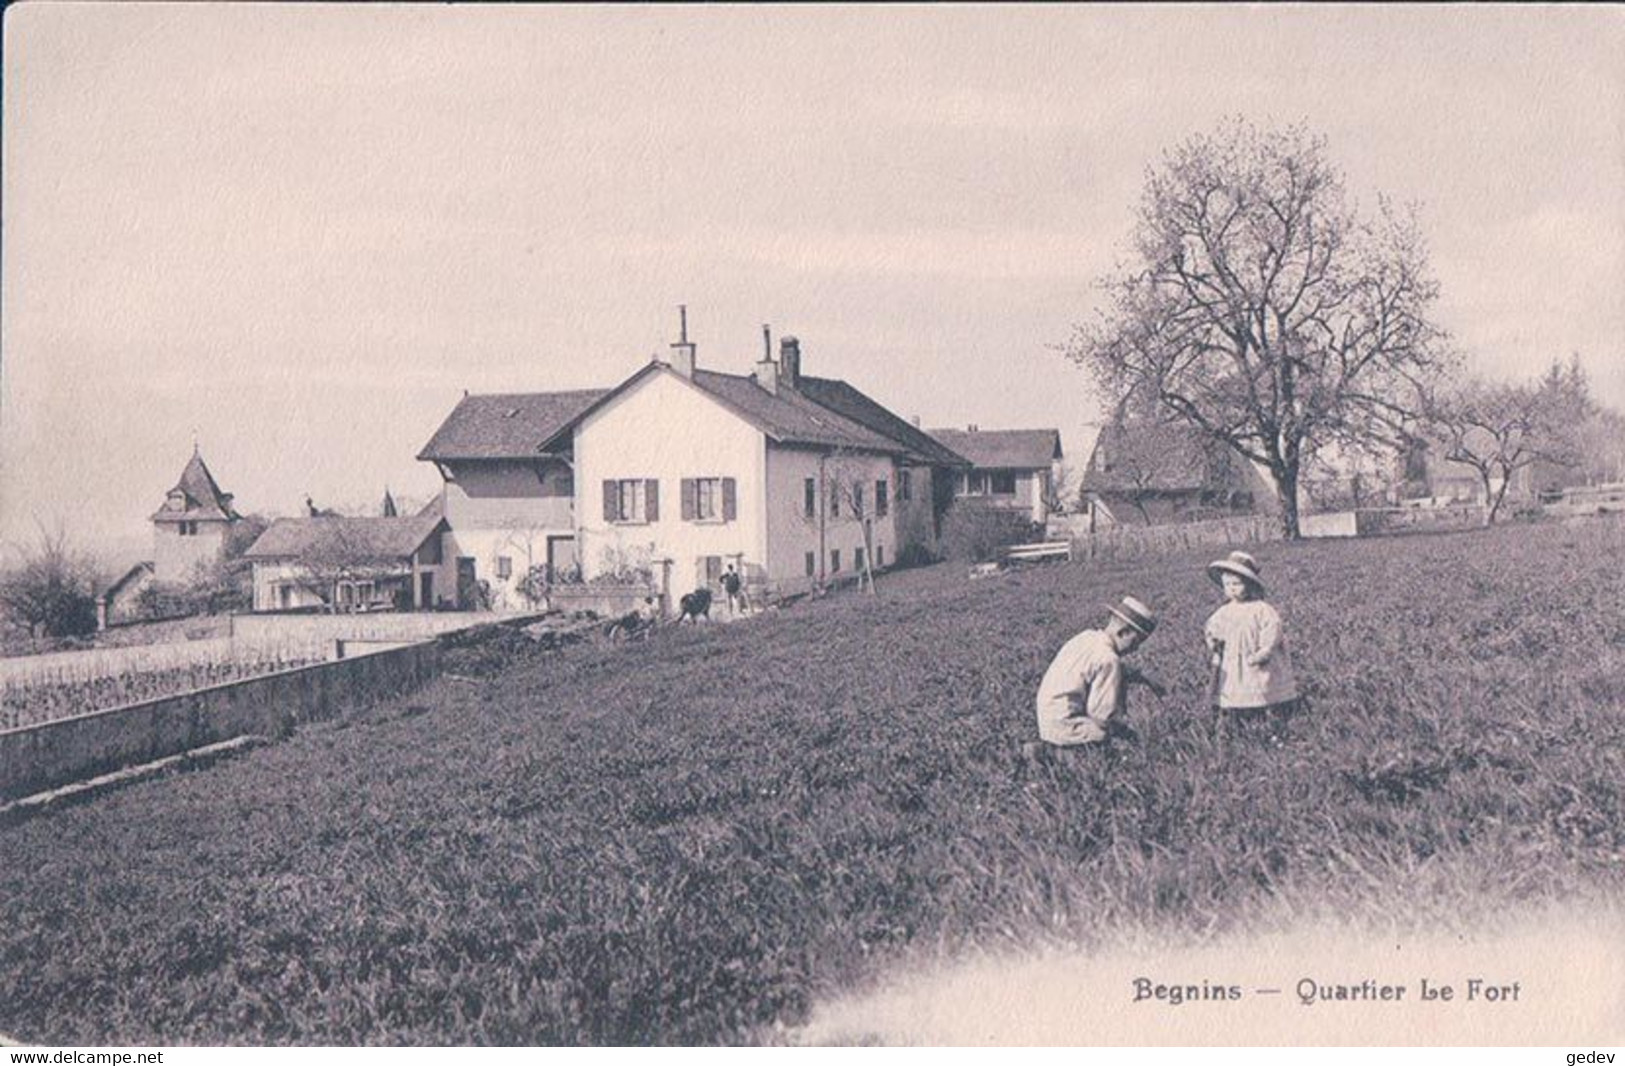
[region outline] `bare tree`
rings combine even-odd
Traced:
[[[1342,178],[1327,158],[1325,141],[1298,127],[1263,132],[1238,119],[1215,136],[1197,136],[1172,150],[1147,178],[1129,267],[1101,282],[1108,304],[1093,324],[1078,328],[1067,352],[1115,398],[1144,389],[1159,406],[1267,471],[1279,497],[1283,532],[1298,537],[1298,481],[1305,454],[1332,436],[1400,439],[1419,410],[1418,391],[1450,364],[1441,333],[1427,318],[1437,293],[1416,219],[1382,201],[1377,218],[1363,221],[1346,203]]]
[[[93,632],[96,627],[95,589],[101,577],[97,563],[87,554],[72,546],[63,527],[50,528],[38,523],[36,542],[16,548],[17,561],[0,574],[0,612],[15,624],[27,629],[30,638],[68,636]]]
[[[399,576],[403,560],[380,553],[366,532],[366,521],[334,515],[325,515],[312,520],[315,530],[311,539],[300,554],[294,580],[299,586],[317,597],[328,610],[336,613],[340,608],[339,588],[346,583],[375,581],[383,577]]]
[[[1432,431],[1442,441],[1442,459],[1472,468],[1480,479],[1486,504],[1485,525],[1493,524],[1518,472],[1544,462],[1567,466],[1576,464],[1579,456],[1574,428],[1579,425],[1574,404],[1577,397],[1568,391],[1560,379],[1528,383],[1489,383],[1477,378],[1467,380],[1433,399],[1428,410]]]

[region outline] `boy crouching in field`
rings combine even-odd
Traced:
[[[1120,605],[1108,609],[1111,616],[1103,629],[1087,630],[1073,637],[1062,647],[1046,671],[1035,697],[1040,741],[1023,744],[1023,755],[1028,762],[1047,761],[1055,748],[1073,748],[1098,743],[1115,736],[1133,739],[1134,733],[1117,718],[1126,708],[1128,684],[1137,682],[1145,684],[1160,697],[1164,694],[1161,687],[1123,664],[1120,659],[1136,650],[1153,632],[1158,620],[1150,607],[1133,597],[1125,597]]]
[[[1203,633],[1211,656],[1212,673],[1210,695],[1221,715],[1239,724],[1265,723],[1270,741],[1279,744],[1285,737],[1287,720],[1301,705],[1279,613],[1264,600],[1265,590],[1255,558],[1238,550],[1208,566],[1209,577],[1221,587],[1226,601],[1208,620]]]

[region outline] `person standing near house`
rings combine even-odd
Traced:
[[[748,610],[748,601],[745,595],[743,582],[741,576],[736,570],[734,565],[730,562],[721,578],[721,584],[727,596],[730,616],[736,616]]]
[[[1221,717],[1240,723],[1267,722],[1269,740],[1278,744],[1284,739],[1286,722],[1301,704],[1279,612],[1264,600],[1265,590],[1257,561],[1248,553],[1236,551],[1208,566],[1208,575],[1222,590],[1226,602],[1211,615],[1203,629],[1213,672],[1213,698]]]
[[[1048,759],[1054,750],[1097,744],[1113,736],[1131,738],[1135,735],[1119,720],[1127,705],[1127,690],[1130,683],[1143,683],[1161,698],[1163,688],[1122,663],[1121,659],[1141,646],[1158,625],[1155,613],[1147,604],[1133,597],[1124,597],[1120,604],[1108,609],[1110,616],[1104,628],[1083,631],[1069,640],[1059,651],[1043,676],[1035,700],[1040,741],[1023,744],[1023,755],[1030,761]]]

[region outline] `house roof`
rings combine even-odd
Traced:
[[[97,591],[96,595],[97,599],[107,599],[115,596],[133,582],[144,576],[154,573],[154,563],[150,561],[139,562]]]
[[[892,412],[845,381],[801,376],[796,387],[802,395],[902,444],[915,457],[929,464],[947,466],[971,466],[970,459]]]
[[[761,387],[753,376],[740,376],[696,369],[692,379],[694,384],[725,403],[778,443],[893,453],[901,453],[907,450],[900,442],[817,402],[793,388],[782,387],[774,394]]]
[[[198,451],[195,447],[194,452],[175,487],[170,490],[164,506],[151,516],[154,522],[172,522],[206,520],[233,521],[239,517],[231,505],[232,495],[221,491]]]
[[[1048,469],[1052,462],[1062,457],[1059,431],[1055,429],[969,431],[950,429],[931,429],[931,437],[966,459],[976,468],[1003,469]]]
[[[275,521],[244,554],[249,559],[297,559],[334,546],[359,560],[397,560],[412,555],[442,526],[442,519],[438,508],[407,517],[347,516],[284,518]]]
[[[711,396],[780,444],[867,451],[900,455],[927,463],[962,466],[968,461],[843,381],[802,377],[796,387],[782,387],[775,393],[765,390],[753,376],[697,369],[687,381]],[[612,389],[464,397],[417,457],[423,460],[531,458],[547,452],[591,414],[650,374],[677,372],[662,362],[650,362]]]
[[[421,460],[496,459],[534,458],[545,451],[545,445],[612,390],[589,389],[551,392],[465,395],[416,457]]]
[[[1138,494],[1240,489],[1256,491],[1269,487],[1252,464],[1192,426],[1162,422],[1146,423],[1143,429],[1134,423],[1118,420],[1105,424],[1097,438],[1082,480],[1082,491],[1104,495],[1114,493]]]

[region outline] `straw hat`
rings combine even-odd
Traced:
[[[1224,559],[1213,562],[1207,568],[1209,577],[1216,584],[1222,584],[1222,576],[1227,573],[1240,577],[1254,585],[1261,594],[1265,588],[1260,576],[1258,563],[1250,554],[1240,551],[1233,551]]]
[[[1108,608],[1111,614],[1145,636],[1150,636],[1157,624],[1157,619],[1154,611],[1140,600],[1126,595],[1118,606]]]

